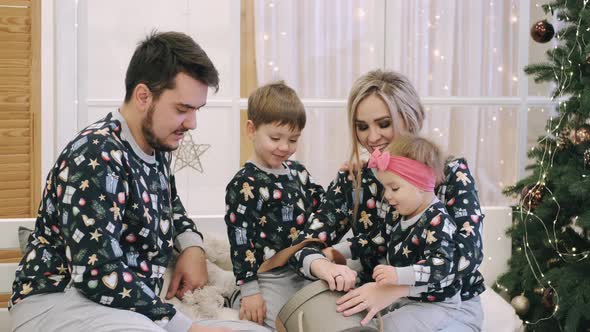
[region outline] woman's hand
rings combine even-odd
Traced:
[[[398,299],[409,295],[409,286],[381,286],[374,282],[371,282],[349,292],[337,300],[337,311],[343,313],[344,316],[350,316],[365,310],[369,311],[360,323],[364,326],[368,324],[373,317],[383,309],[390,305]]]
[[[398,280],[396,268],[390,265],[377,265],[374,269],[372,276],[376,283],[381,286],[392,285],[398,285]]]
[[[355,287],[357,272],[344,265],[339,265],[322,258],[323,259],[317,259],[312,262],[310,268],[312,275],[328,283],[330,290],[347,291]]]

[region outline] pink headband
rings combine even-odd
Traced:
[[[369,168],[376,168],[381,171],[389,171],[398,175],[416,187],[424,191],[434,191],[435,185],[435,175],[433,169],[420,162],[408,158],[397,156],[391,156],[387,151],[382,153],[377,149],[375,149],[370,158],[368,165]]]

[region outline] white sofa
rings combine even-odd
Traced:
[[[511,224],[510,207],[484,207],[482,211],[486,214],[484,236],[484,246],[486,257],[480,268],[486,280],[489,289],[481,295],[484,312],[484,331],[491,331],[508,332],[519,331],[523,329],[522,323],[510,305],[490,288],[497,276],[506,270],[508,257],[510,257],[511,245],[510,239],[504,235],[505,231]],[[11,249],[19,247],[17,232],[19,226],[24,226],[30,228],[34,227],[34,219],[0,219],[0,249]],[[209,216],[202,218],[194,218],[197,222],[198,228],[207,235],[221,239],[225,237],[225,225],[221,216]],[[17,264],[0,262],[0,293],[9,293]],[[0,331],[10,331],[10,319],[7,309],[1,308],[0,313]],[[218,261],[227,270],[227,262]],[[187,303],[181,306],[187,309]]]

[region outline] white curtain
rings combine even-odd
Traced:
[[[348,157],[350,149],[347,120],[344,101],[354,80],[363,73],[381,66],[383,62],[380,56],[383,45],[383,13],[376,10],[382,1],[366,0],[287,0],[256,0],[255,5],[255,31],[257,79],[260,85],[277,80],[283,80],[297,91],[300,98],[320,100],[321,105],[306,104],[308,120],[295,158],[303,162],[317,181],[326,186],[335,175],[337,170]]]
[[[386,26],[389,32],[388,67],[405,73],[416,86],[420,95],[424,97],[513,97],[518,95],[518,55],[518,9],[516,1],[473,1],[465,0],[443,1],[415,1],[396,0],[387,2],[389,16]],[[431,138],[450,154],[465,157],[476,177],[482,201],[487,205],[505,205],[510,201],[501,193],[502,187],[515,183],[517,176],[516,132],[517,126],[517,113],[514,107],[465,105],[457,107],[432,104],[427,106],[427,116],[423,131],[424,135]]]
[[[446,0],[442,1],[414,0],[363,0],[302,1],[292,0],[260,0],[255,2],[256,47],[257,73],[260,84],[279,79],[285,80],[304,98],[324,99],[345,101],[350,86],[357,77],[371,69],[383,67],[401,72],[409,77],[422,97],[513,97],[518,95],[517,69],[518,49],[518,4],[511,0],[495,1]],[[476,177],[483,205],[506,205],[510,201],[500,193],[503,186],[514,183],[517,175],[516,134],[516,109],[510,107],[465,105],[458,107],[429,104],[423,134],[436,142],[449,154],[466,157]],[[302,161],[323,184],[327,184],[343,161],[347,159],[350,146],[344,103],[337,108],[307,107],[309,119],[296,158]]]

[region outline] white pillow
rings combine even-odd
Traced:
[[[506,332],[524,331],[523,323],[515,312],[514,308],[492,289],[488,287],[480,296],[481,301],[484,313],[483,331]]]

